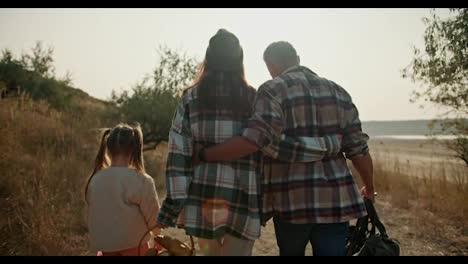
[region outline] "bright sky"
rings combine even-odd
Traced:
[[[157,63],[157,48],[159,44],[164,44],[202,60],[210,37],[220,28],[225,28],[237,35],[244,50],[244,61],[248,80],[255,88],[270,78],[262,58],[263,51],[269,43],[280,40],[289,41],[295,47],[301,58],[301,64],[310,68],[320,75],[336,82],[345,88],[351,95],[360,112],[361,120],[393,120],[426,119],[435,117],[438,112],[434,107],[420,109],[418,104],[409,103],[411,91],[418,86],[407,79],[401,79],[401,70],[411,62],[413,45],[424,48],[423,34],[425,29],[422,18],[430,15],[430,9],[227,9],[214,9],[0,9],[0,49],[10,48],[16,55],[29,50],[38,39],[53,47],[57,75],[63,76],[67,70],[71,71],[75,86],[98,98],[108,99],[112,90],[128,89],[146,74],[151,73]],[[443,18],[449,15],[448,9],[436,9]]]

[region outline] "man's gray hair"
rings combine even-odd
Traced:
[[[295,49],[289,42],[283,41],[277,41],[279,42],[274,42],[269,45],[264,51],[263,58],[265,62],[272,63],[279,66],[286,67],[292,66],[298,63],[298,58],[297,53]]]

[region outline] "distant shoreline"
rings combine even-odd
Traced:
[[[428,140],[432,139],[443,140],[453,140],[457,138],[457,136],[453,135],[430,135],[432,136],[424,135],[376,135],[374,136],[370,135],[371,139],[373,138],[376,139],[390,139],[409,140]]]
[[[425,135],[433,135],[437,139],[451,140],[457,137],[453,135],[458,133],[451,128],[449,129],[444,129],[442,125],[442,121],[440,120],[434,123],[428,120],[415,120],[413,121],[384,121],[362,122],[362,130],[372,137],[403,139],[428,139]],[[468,118],[466,121],[468,127]]]

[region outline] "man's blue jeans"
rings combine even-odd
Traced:
[[[320,224],[294,224],[285,222],[276,217],[273,218],[277,242],[281,256],[304,256],[306,247],[309,242],[312,244],[313,252],[313,256],[346,256],[346,238],[348,233],[349,223],[347,222],[342,223]]]

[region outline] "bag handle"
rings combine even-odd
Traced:
[[[375,235],[377,229],[382,237],[388,237],[385,227],[379,218],[373,203],[370,199],[364,198],[366,209],[368,214],[365,216],[358,219],[354,230],[350,236],[348,250],[347,254],[352,255],[367,239],[369,234],[371,235]],[[369,231],[369,222],[371,224],[371,228]]]
[[[142,256],[139,254],[141,253],[140,251],[141,245],[144,239],[153,229],[157,227],[155,224],[153,227],[148,229],[141,238],[138,244],[138,256]],[[190,251],[191,249],[192,255],[195,251],[195,248],[193,236],[191,235],[189,235],[190,239],[191,247]]]

